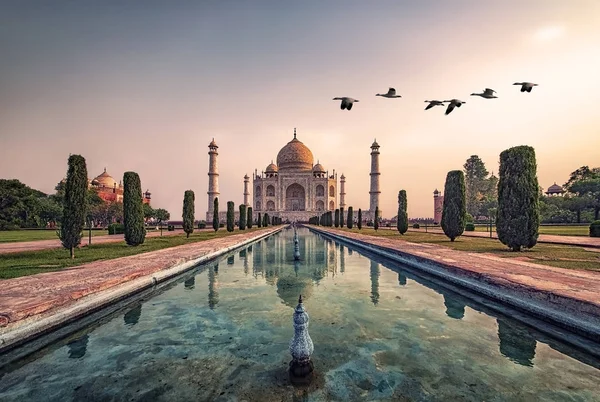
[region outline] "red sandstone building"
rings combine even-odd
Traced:
[[[114,178],[107,173],[105,168],[103,173],[92,180],[89,180],[89,187],[95,189],[100,198],[107,202],[123,202],[123,186],[121,181],[117,182]],[[143,195],[143,203],[150,205],[151,199],[151,193],[147,190]]]

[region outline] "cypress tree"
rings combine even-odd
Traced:
[[[407,195],[405,190],[400,190],[398,196],[398,209],[397,224],[397,228],[400,234],[404,234],[408,229],[407,201]]]
[[[375,211],[374,228],[376,230],[378,230],[379,226],[379,209],[377,205]]]
[[[335,210],[334,224],[337,229],[339,226],[339,222],[340,210],[338,209]]]
[[[194,232],[195,208],[195,195],[192,190],[188,190],[184,192],[183,209],[182,217],[183,221],[183,229],[186,234],[186,238],[189,238],[189,235]]]
[[[453,241],[464,232],[466,220],[466,194],[464,173],[458,170],[448,172],[445,184],[444,191],[443,210],[441,224],[444,233]]]
[[[144,225],[144,216],[141,185],[139,174],[130,171],[124,173],[123,182],[124,189],[123,196],[124,233],[126,243],[131,246],[136,246],[144,243],[146,233]]]
[[[359,208],[358,212],[357,227],[360,231],[362,228],[362,210]]]
[[[218,231],[219,227],[219,205],[218,198],[214,198],[213,209],[213,228],[215,232]]]
[[[246,222],[247,218],[246,213],[246,205],[242,204],[239,207],[239,223],[238,223],[240,231],[241,230],[245,230],[246,226]]]
[[[340,219],[339,217],[340,224],[340,228],[344,228],[344,208],[342,207],[340,207]]]
[[[333,226],[333,211],[329,211],[328,214],[328,226],[331,227]]]
[[[233,232],[234,228],[234,202],[228,200],[227,205],[227,222],[226,224],[228,233],[229,232]]]
[[[500,155],[500,169],[498,187],[498,205],[496,225],[499,240],[514,251],[520,251],[522,247],[531,248],[537,244],[540,219],[539,214],[539,188],[536,172],[537,168],[534,148],[527,146],[517,146],[504,151]]]
[[[269,217],[268,213],[265,213],[263,216],[263,227],[268,227],[269,223]]]
[[[59,235],[62,244],[64,248],[69,249],[71,258],[74,258],[74,250],[81,242],[82,232],[84,224],[88,186],[88,180],[86,162],[84,158],[80,155],[70,155],[68,161],[68,168],[63,205],[63,215]]]
[[[353,207],[350,206],[348,209],[347,226],[350,229],[354,228],[353,227]]]
[[[247,223],[246,225],[248,229],[251,229],[253,224],[253,211],[252,207],[248,207],[247,210]]]
[[[258,228],[261,228],[262,226],[262,219],[261,214],[259,211],[257,218],[257,224]]]

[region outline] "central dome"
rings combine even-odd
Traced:
[[[280,171],[283,170],[304,170],[311,171],[313,167],[313,155],[309,148],[304,145],[301,141],[297,140],[294,133],[294,139],[285,145],[279,152],[277,156],[277,165]]]

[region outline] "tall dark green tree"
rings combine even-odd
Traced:
[[[258,228],[261,228],[263,223],[262,221],[262,217],[260,212],[259,211],[257,218],[257,224]]]
[[[252,207],[248,207],[247,210],[247,228],[250,229],[252,228],[253,222],[253,211]]]
[[[354,221],[353,216],[353,208],[351,205],[348,209],[347,223],[347,227],[352,230]]]
[[[263,216],[263,227],[268,227],[270,222],[268,213],[265,213]]]
[[[232,201],[228,201],[227,204],[227,221],[226,225],[228,233],[229,232],[233,232],[234,228],[234,216],[235,218],[234,211],[234,202]]]
[[[220,225],[219,218],[219,203],[218,198],[215,198],[213,204],[213,220],[212,225],[215,232],[219,230]]]
[[[362,210],[359,208],[358,212],[357,227],[360,231],[362,228]]]
[[[340,214],[340,210],[338,209],[335,210],[334,224],[337,229],[339,226],[340,221],[339,218]]]
[[[239,209],[239,223],[238,223],[240,231],[241,230],[245,230],[246,228],[246,222],[247,218],[246,211],[246,205],[242,204],[240,204]]]
[[[397,227],[398,231],[402,235],[407,232],[408,228],[407,202],[407,195],[405,190],[400,190],[398,196],[398,206]]]
[[[537,176],[537,167],[534,148],[527,146],[518,146],[503,151],[500,155],[500,169],[498,189],[497,233],[500,241],[514,251],[520,251],[522,247],[531,248],[537,243],[540,219],[539,214],[539,186]]]
[[[195,193],[191,190],[187,190],[184,194],[182,219],[183,217],[183,228],[187,238],[189,238],[190,234],[194,232],[195,208]]]
[[[342,207],[340,207],[340,215],[339,220],[340,224],[340,228],[344,228],[344,208]]]
[[[447,173],[444,191],[444,196],[442,217],[441,224],[443,230],[446,235],[452,242],[464,232],[466,221],[466,194],[464,173],[458,170],[454,170]]]
[[[463,167],[464,167],[466,199],[466,211],[475,218],[480,215],[480,199],[482,199],[488,187],[487,179],[488,171],[486,170],[484,162],[476,155],[472,155],[466,162]]]
[[[374,229],[377,230],[378,230],[379,226],[379,208],[377,205],[375,210],[374,225]]]
[[[125,240],[128,245],[132,246],[136,246],[144,243],[146,232],[144,225],[144,214],[141,184],[140,179],[137,173],[129,171],[124,173],[123,182],[124,189],[123,196],[124,230]]]
[[[65,190],[62,222],[59,234],[63,247],[70,250],[71,259],[75,257],[74,250],[81,242],[82,233],[87,205],[86,200],[88,184],[87,168],[85,159],[80,155],[70,155],[68,162],[68,169]]]

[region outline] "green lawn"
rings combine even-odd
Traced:
[[[55,230],[15,230],[13,231],[0,231],[0,243],[17,242],[33,241],[44,240],[59,240]],[[92,230],[92,236],[108,235],[108,230]],[[88,237],[88,231],[84,231],[84,237]]]
[[[553,226],[549,225],[544,225],[539,228],[539,234],[555,235],[570,236],[589,236],[589,225],[583,226],[557,225]],[[486,232],[490,229],[484,226],[475,226],[476,231],[481,231]]]
[[[233,234],[246,233],[261,230],[254,227],[243,231],[236,230],[230,233],[223,229],[217,232],[209,231],[195,232],[186,239],[186,234],[147,238],[142,245],[135,247],[128,246],[123,242],[101,244],[83,247],[75,251],[75,260],[70,259],[68,249],[52,249],[0,255],[0,279],[7,279],[53,271],[80,265],[99,260],[105,260],[149,252],[171,247],[227,236]]]
[[[600,251],[586,251],[583,247],[538,243],[533,249],[520,252],[512,252],[498,240],[482,237],[470,237],[462,236],[452,242],[445,236],[422,232],[410,231],[401,236],[396,230],[378,230],[362,228],[359,232],[357,229],[345,230],[363,234],[389,237],[417,243],[426,243],[444,246],[461,251],[492,254],[504,258],[516,258],[525,259],[533,263],[564,268],[600,271]]]

